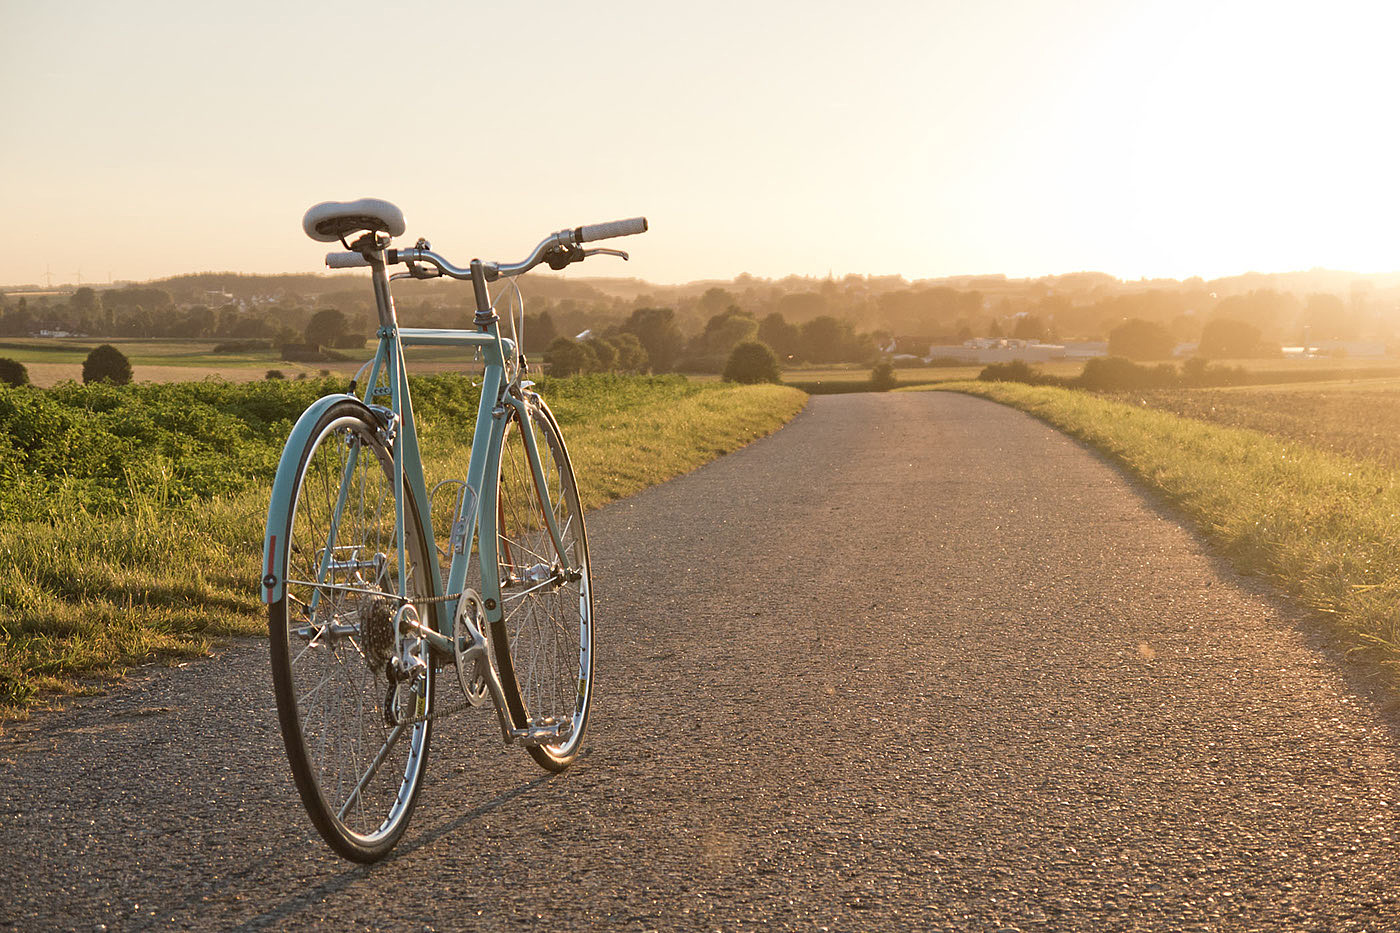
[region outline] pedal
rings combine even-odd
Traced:
[[[538,723],[533,724],[525,729],[511,729],[511,739],[523,746],[534,747],[556,745],[566,741],[573,731],[572,720],[557,722],[551,716]]]

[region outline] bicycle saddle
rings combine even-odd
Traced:
[[[337,202],[329,201],[316,204],[307,211],[303,219],[303,229],[311,239],[323,242],[335,242],[361,230],[386,233],[392,236],[402,235],[407,227],[402,211],[394,205],[384,200],[368,198],[347,202]]]

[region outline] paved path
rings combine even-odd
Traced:
[[[593,515],[601,633],[598,704],[586,756],[567,775],[546,778],[520,750],[500,748],[488,721],[459,718],[435,737],[425,797],[396,856],[371,869],[332,857],[302,814],[279,746],[263,643],[240,645],[212,661],[140,674],[128,687],[13,729],[0,742],[0,921],[24,929],[329,928],[403,931],[548,927],[553,929],[1108,930],[1400,930],[1400,739],[1374,705],[1282,605],[1230,575],[1197,542],[1088,451],[1016,412],[955,394],[819,397],[777,436]]]

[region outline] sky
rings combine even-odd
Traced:
[[[1094,269],[1127,279],[1332,268],[1368,272],[1400,271],[1400,57],[1393,53],[1400,8],[1371,0],[1316,3],[1179,0],[769,2],[522,4],[419,2],[410,6],[358,3],[29,2],[0,0],[0,205],[10,236],[0,255],[0,285],[143,280],[193,271],[297,272],[321,270],[324,248],[301,233],[300,215],[316,201],[384,197],[404,210],[410,238],[423,236],[451,260],[519,258],[552,230],[643,214],[653,230],[627,242],[629,265],[591,261],[586,272],[672,283],[739,276],[1053,274]]]

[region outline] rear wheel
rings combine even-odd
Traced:
[[[276,526],[283,544],[272,560],[285,582],[285,596],[270,606],[271,661],[281,727],[296,786],[313,823],[333,849],[356,861],[375,861],[390,850],[405,830],[421,788],[430,741],[434,688],[433,666],[425,642],[396,632],[401,615],[414,613],[399,600],[400,571],[396,535],[396,498],[392,454],[382,439],[379,421],[361,404],[349,400],[330,406],[315,427],[301,456],[289,513]],[[426,595],[429,550],[411,494],[405,488],[406,592],[410,597]]]
[[[527,727],[546,737],[527,750],[546,770],[563,771],[577,755],[584,737],[592,695],[593,622],[591,575],[586,534],[574,474],[556,422],[541,402],[531,405],[527,424],[514,412],[504,432],[498,488],[497,548],[502,600],[502,619],[492,624],[492,644],[509,711],[517,726]],[[524,431],[532,432],[540,456],[543,485],[537,484],[524,443]],[[556,547],[545,516],[551,516],[564,547]]]

